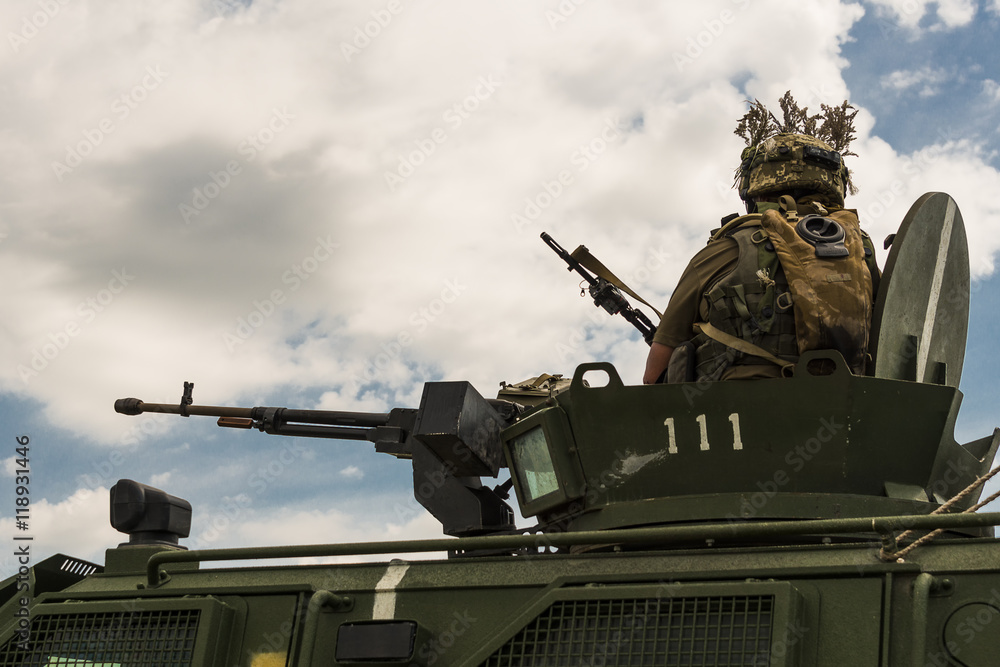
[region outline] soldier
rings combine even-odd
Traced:
[[[780,122],[757,100],[735,131],[747,141],[737,173],[737,184],[748,214],[727,216],[712,234],[707,246],[694,256],[682,276],[657,329],[642,378],[644,383],[780,377],[789,373],[800,353],[824,348],[839,351],[856,375],[865,372],[872,308],[879,275],[870,238],[860,229],[855,211],[843,208],[845,193],[855,193],[842,158],[853,136],[854,109],[845,102],[840,107],[823,106],[824,114],[810,116],[786,93],[781,102],[785,122]]]

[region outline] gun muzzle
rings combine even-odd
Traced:
[[[116,412],[122,414],[135,416],[143,413],[143,401],[136,398],[123,398],[115,401],[114,407]]]

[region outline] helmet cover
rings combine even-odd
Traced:
[[[798,190],[812,191],[828,196],[839,206],[843,206],[848,180],[848,172],[841,155],[826,143],[809,135],[793,133],[782,133],[769,137],[758,144],[744,149],[739,170],[739,189],[741,198],[750,202],[754,197]]]

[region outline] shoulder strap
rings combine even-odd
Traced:
[[[589,251],[586,247],[581,245],[571,253],[571,257],[584,267],[647,306],[652,309],[659,319],[662,319],[662,314],[655,308],[620,280],[595,257]]]
[[[751,213],[736,218],[728,222],[711,236],[709,243],[721,238],[734,231],[738,228],[744,226],[759,226],[762,215],[759,213]]]

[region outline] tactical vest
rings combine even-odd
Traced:
[[[707,326],[700,325],[701,332],[693,340],[695,380],[718,380],[733,366],[747,365],[770,366],[793,364],[805,350],[838,349],[856,374],[864,373],[873,300],[873,277],[879,275],[870,239],[860,230],[855,212],[841,209],[824,216],[839,223],[845,234],[841,249],[835,253],[826,248],[822,254],[795,230],[801,217],[789,199],[788,210],[749,214],[731,222],[713,236],[710,243],[726,237],[737,242],[739,258],[732,270],[704,289],[703,298],[709,307]],[[846,252],[844,256],[827,256]]]

